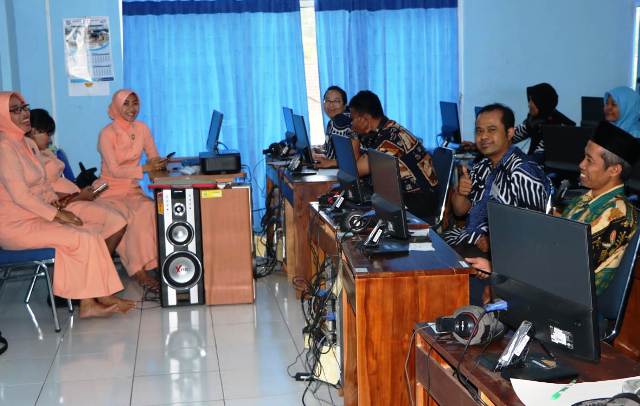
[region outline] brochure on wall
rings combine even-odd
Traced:
[[[114,74],[109,23],[108,16],[96,17],[70,18],[63,19],[65,55],[70,96],[109,95],[109,82],[114,80]]]

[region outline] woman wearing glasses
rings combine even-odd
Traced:
[[[55,269],[53,287],[55,294],[62,297],[80,300],[79,316],[83,318],[90,317],[105,317],[117,312],[127,312],[134,303],[112,296],[123,288],[104,240],[98,232],[87,226],[77,216],[61,207],[57,196],[46,179],[44,169],[37,157],[38,146],[24,135],[31,130],[29,107],[20,94],[13,92],[0,92],[0,224],[0,244],[2,248],[15,250],[50,247],[55,248]]]
[[[167,160],[160,157],[149,128],[143,122],[136,120],[140,109],[138,94],[128,89],[123,89],[116,92],[108,109],[109,117],[114,121],[101,130],[99,138],[98,149],[102,158],[101,175],[94,183],[94,188],[106,182],[110,186],[96,200],[107,204],[122,214],[127,220],[128,226],[118,249],[122,263],[130,276],[142,286],[153,291],[159,291],[159,281],[147,272],[158,267],[155,207],[154,202],[144,194],[139,184],[145,173],[165,169]],[[148,158],[145,164],[140,163],[143,151]]]
[[[351,119],[347,104],[347,95],[345,91],[337,86],[330,86],[325,92],[323,99],[323,111],[330,118],[325,131],[325,141],[322,152],[313,158],[319,162],[317,167],[325,168],[337,166],[335,155],[335,151],[332,140],[333,135],[339,135],[346,136],[351,138],[353,133],[351,130]],[[359,146],[354,146],[354,151],[358,150]]]

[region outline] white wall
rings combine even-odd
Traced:
[[[45,108],[53,115],[57,125],[55,142],[66,151],[75,173],[79,171],[77,162],[82,161],[87,166],[99,166],[100,158],[97,152],[97,140],[100,129],[110,121],[106,112],[112,96],[84,97],[72,97],[68,95],[66,70],[65,66],[62,22],[64,18],[91,16],[109,16],[115,72],[115,81],[109,84],[111,93],[122,87],[123,79],[119,0],[102,0],[98,1],[76,0],[0,0],[0,85],[0,89],[20,91],[33,108]]]
[[[559,95],[558,109],[578,123],[581,117],[580,96],[602,96],[607,89],[622,85],[630,86],[636,81],[632,76],[633,46],[634,0],[459,0],[461,66],[460,71],[460,100],[463,112],[461,119],[465,139],[473,139],[474,106],[487,104],[495,101],[504,103],[514,109],[517,122],[521,122],[527,115],[526,87],[541,82],[548,82],[555,87]]]

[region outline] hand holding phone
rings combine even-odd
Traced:
[[[54,206],[59,209],[63,209],[64,208],[75,198],[80,194],[76,192],[67,195],[58,199],[58,200],[54,202]]]

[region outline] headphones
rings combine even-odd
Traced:
[[[270,144],[268,148],[263,150],[262,153],[266,155],[270,155],[274,157],[282,157],[286,156],[289,152],[289,147],[285,141],[281,141]]]
[[[501,323],[493,312],[485,312],[485,309],[477,306],[465,306],[455,310],[453,315],[448,317],[440,317],[436,319],[436,329],[440,332],[451,332],[455,339],[462,344],[477,345],[481,345],[486,344],[505,332],[505,326]]]

